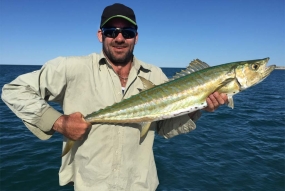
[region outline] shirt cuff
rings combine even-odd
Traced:
[[[63,115],[64,114],[62,114],[53,108],[51,107],[49,107],[43,114],[41,117],[40,121],[35,125],[42,130],[44,132],[50,132],[52,129],[53,125],[58,118]]]

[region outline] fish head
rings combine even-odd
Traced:
[[[264,80],[275,68],[277,66],[273,65],[268,67],[265,65],[269,62],[269,58],[265,58],[263,59],[253,60],[238,62],[235,68],[235,75],[238,82],[240,86],[241,91],[257,84]]]

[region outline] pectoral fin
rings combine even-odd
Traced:
[[[228,105],[227,103],[228,107],[229,107],[233,109],[234,108],[234,104],[233,97],[232,96],[228,96]]]
[[[66,143],[65,147],[61,156],[62,157],[66,155],[71,149],[75,142],[75,141],[68,139],[68,141]]]
[[[232,82],[234,82],[232,81],[236,79],[234,78],[228,78],[226,79],[220,83],[216,90],[214,91],[217,91],[221,89],[226,87],[227,86]]]

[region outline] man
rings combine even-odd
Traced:
[[[100,190],[155,190],[158,184],[157,174],[152,149],[155,130],[160,135],[169,138],[182,133],[186,133],[196,128],[194,121],[198,119],[200,115],[199,111],[175,118],[152,123],[150,130],[144,140],[140,140],[140,131],[137,124],[120,125],[100,124],[92,125],[84,121],[83,116],[112,104],[130,96],[139,93],[139,89],[143,89],[143,84],[137,76],[141,76],[156,84],[164,83],[167,79],[160,68],[144,63],[133,56],[134,47],[138,40],[137,25],[135,15],[132,9],[121,4],[114,4],[105,8],[102,15],[98,38],[104,48],[100,54],[93,53],[87,56],[77,57],[60,57],[48,62],[38,71],[22,75],[10,83],[5,85],[2,92],[2,99],[35,135],[43,140],[51,137],[55,131],[64,135],[63,147],[68,139],[77,140],[70,152],[62,158],[62,164],[59,172],[60,186],[72,183],[77,191]],[[207,111],[213,111],[228,100],[225,94],[221,95],[215,92],[207,100]],[[60,113],[48,105],[47,101],[52,101],[60,103],[65,115]]]

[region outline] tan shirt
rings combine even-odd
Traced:
[[[103,108],[130,96],[139,93],[139,89],[143,89],[143,84],[137,76],[141,76],[149,80],[155,84],[159,84],[167,81],[167,77],[163,73],[160,68],[145,63],[135,58],[133,64],[126,87],[124,94],[118,77],[101,52],[100,54],[93,53],[87,56],[77,57],[59,57],[46,63],[40,70],[26,74],[20,76],[10,83],[4,86],[2,92],[2,99],[17,116],[22,119],[27,128],[38,137],[43,140],[50,138],[54,132],[51,130],[54,122],[62,115],[48,104],[48,101],[58,102],[62,107],[64,114],[70,114],[78,111],[85,115]],[[128,125],[120,126],[122,125],[99,124],[93,125],[90,131],[82,141],[77,141],[74,147],[66,156],[62,158],[62,164],[59,173],[59,179],[60,185],[65,185],[70,182],[74,182],[74,188],[79,191],[100,190],[125,190],[136,191],[155,190],[158,184],[158,181],[152,146],[153,146],[155,131],[166,138],[170,138],[179,134],[188,132],[196,128],[195,124],[187,115],[152,123],[151,128],[144,140],[140,140],[139,124]],[[199,118],[200,112],[193,117],[194,121]],[[63,137],[63,148],[67,140]]]

